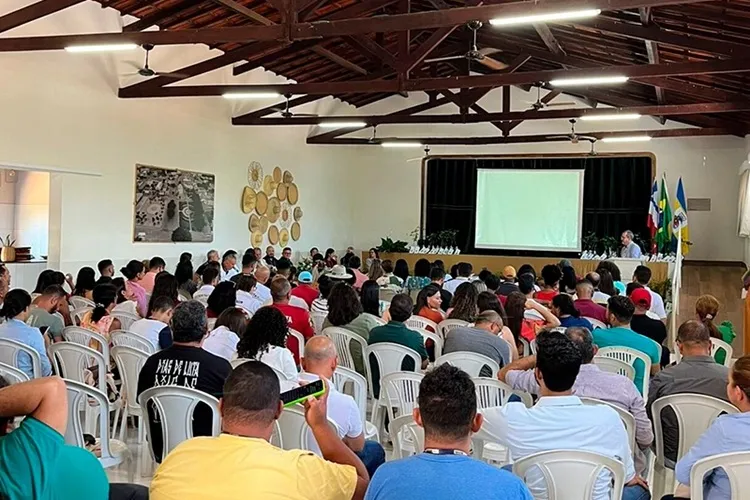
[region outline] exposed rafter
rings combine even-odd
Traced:
[[[0,17],[0,33],[4,32],[49,15],[72,6],[83,2],[83,0],[41,0],[30,5],[4,15]]]

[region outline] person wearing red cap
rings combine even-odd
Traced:
[[[662,346],[661,365],[663,367],[669,364],[669,351],[663,344],[667,337],[667,333],[666,328],[663,322],[656,319],[650,318],[647,314],[651,307],[652,301],[651,292],[644,287],[639,286],[632,291],[630,298],[636,308],[630,324],[632,330],[653,340]]]

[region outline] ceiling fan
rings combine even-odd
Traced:
[[[576,133],[575,129],[576,119],[570,119],[569,121],[571,124],[571,133],[564,135],[556,135],[548,137],[551,139],[568,139],[573,144],[578,144],[581,140],[588,141],[597,141],[597,137],[586,135],[580,135]],[[592,147],[593,149],[593,142]]]
[[[525,103],[530,104],[532,109],[539,111],[547,107],[568,106],[572,106],[576,104],[574,101],[560,102],[555,102],[545,103],[542,99],[541,94],[542,84],[540,83],[537,87],[537,101],[524,101]]]
[[[430,150],[430,149],[429,145],[425,145],[424,148],[424,154],[423,156],[412,158],[405,161],[410,162],[420,161],[425,159],[429,156]]]
[[[184,79],[195,75],[183,73],[169,72],[157,72],[149,66],[149,54],[154,48],[154,44],[143,44],[142,47],[145,52],[145,61],[142,67],[132,62],[127,62],[138,70],[136,72],[127,74],[126,76],[130,76],[139,75],[143,77],[150,77],[155,76],[179,78]]]
[[[286,100],[285,106],[273,108],[276,111],[280,113],[282,117],[286,118],[299,117],[318,117],[318,114],[298,113],[293,113],[290,109],[290,100],[293,94],[285,94],[284,96]]]
[[[491,54],[501,52],[499,49],[489,48],[478,49],[477,42],[477,32],[482,27],[483,23],[479,21],[471,21],[466,25],[473,32],[471,45],[469,51],[463,54],[459,55],[428,59],[423,62],[427,63],[466,59],[470,65],[473,60],[493,70],[498,71],[507,68],[508,65],[488,56]]]
[[[589,141],[591,145],[591,149],[589,153],[589,156],[596,156],[599,154],[598,153],[595,149],[595,145],[598,139],[594,138],[593,139],[589,139]]]

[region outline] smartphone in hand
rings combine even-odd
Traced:
[[[318,380],[316,381],[294,389],[281,393],[280,397],[284,407],[290,407],[304,402],[309,397],[317,397],[323,395],[325,392],[325,386],[322,380]]]

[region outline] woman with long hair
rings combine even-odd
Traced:
[[[489,310],[497,313],[500,317],[502,319],[503,325],[500,331],[499,335],[511,345],[516,345],[517,343],[513,334],[507,325],[508,321],[508,317],[504,307],[496,294],[486,291],[479,294],[477,301],[478,312],[481,313]],[[517,349],[511,349],[511,355],[514,360],[518,357],[518,353]]]
[[[298,373],[292,353],[286,346],[286,341],[289,331],[287,318],[277,309],[270,306],[259,308],[248,323],[246,328],[237,345],[237,353],[239,358],[255,360],[265,363],[284,375],[288,381],[296,381]]]
[[[379,251],[374,247],[369,249],[369,252],[368,257],[365,262],[366,268],[367,269],[369,270],[372,265],[373,262],[378,261],[380,260],[379,253]]]
[[[575,306],[574,302],[571,296],[566,294],[559,294],[552,299],[550,306],[550,312],[560,320],[560,326],[565,328],[572,327],[585,327],[592,333],[594,329],[593,326],[586,318],[582,318],[580,312]]]
[[[616,296],[620,294],[619,290],[615,287],[613,278],[611,273],[606,269],[602,269],[597,271],[600,277],[599,287],[599,291],[607,295],[612,296]]]
[[[237,345],[244,334],[249,321],[248,316],[242,308],[232,307],[225,310],[220,314],[214,328],[207,336],[202,345],[203,349],[230,362],[237,356]]]
[[[405,281],[404,286],[405,291],[409,292],[422,289],[425,286],[431,283],[430,273],[431,271],[431,265],[428,259],[422,258],[415,263],[413,276],[409,276]]]
[[[448,312],[447,319],[459,319],[470,323],[474,321],[478,312],[477,303],[479,293],[472,283],[466,282],[458,286],[451,302],[451,307]]]
[[[234,283],[230,281],[225,281],[218,284],[211,293],[207,300],[207,306],[206,310],[208,318],[218,318],[226,309],[236,307],[236,287]]]
[[[385,277],[385,273],[380,260],[378,259],[372,261],[369,265],[368,278],[371,280],[376,281],[379,286],[386,286],[388,283],[388,278]]]
[[[697,300],[695,306],[696,314],[698,318],[708,329],[710,336],[723,341],[731,345],[736,336],[731,322],[725,321],[717,326],[716,321],[720,306],[719,302],[713,295],[702,295]],[[718,363],[723,365],[727,354],[725,350],[719,349],[715,354],[714,358]]]
[[[445,319],[445,315],[440,308],[442,303],[440,287],[434,284],[429,284],[421,289],[416,300],[413,314],[430,320],[438,324]]]
[[[176,305],[179,300],[178,285],[176,277],[167,271],[162,271],[155,277],[153,290],[149,302],[149,308],[148,315],[150,317],[154,300],[159,297],[169,297]]]
[[[614,262],[605,260],[600,262],[597,267],[596,272],[601,275],[603,271],[608,271],[612,278],[614,288],[620,293],[616,294],[608,294],[612,296],[617,295],[625,295],[626,291],[626,285],[622,282],[622,278],[620,269]],[[601,284],[600,289],[603,293],[608,293],[601,289]]]
[[[93,268],[89,267],[84,267],[79,270],[76,279],[73,294],[75,296],[83,297],[89,300],[92,300],[92,293],[95,286],[96,278],[96,274]]]
[[[571,295],[575,294],[576,290],[577,278],[576,273],[574,267],[567,266],[562,268],[562,277],[560,283],[560,292],[566,294]]]
[[[380,287],[374,280],[367,280],[362,284],[361,291],[361,301],[363,313],[372,315],[379,318],[382,314],[379,296]]]
[[[148,309],[148,302],[146,290],[141,286],[139,282],[145,274],[143,263],[137,260],[131,260],[127,265],[120,270],[123,275],[126,279],[125,286],[126,295],[136,301],[138,314],[142,317],[147,317]]]
[[[44,338],[40,330],[25,323],[28,318],[32,300],[30,294],[22,289],[13,289],[6,294],[0,312],[0,316],[6,320],[0,326],[0,338],[18,341],[36,351],[40,358],[42,370],[41,376],[50,376],[52,372],[50,360],[47,355]],[[24,353],[18,353],[17,358],[17,367],[32,379],[34,378],[31,357]]]
[[[324,258],[326,267],[329,269],[333,268],[334,266],[338,264],[338,259],[333,248],[328,248],[325,253]]]
[[[560,326],[560,322],[549,310],[532,299],[527,299],[523,293],[519,292],[511,292],[505,304],[505,308],[508,318],[507,324],[516,340],[517,347],[520,347],[519,336],[530,342],[536,337],[537,332],[543,329],[555,328]],[[525,311],[528,309],[536,311],[545,319],[541,320],[525,318]]]
[[[395,264],[394,270],[393,271],[393,275],[399,278],[403,284],[409,277],[409,270],[408,263],[403,259],[398,259]]]
[[[93,291],[93,300],[96,305],[94,309],[86,313],[81,320],[81,327],[98,333],[102,335],[108,340],[110,332],[117,330],[121,328],[120,321],[110,314],[116,305],[117,295],[117,289],[114,285],[108,284],[96,286]],[[100,350],[98,342],[92,341],[91,347]]]
[[[193,293],[197,290],[197,285],[195,281],[195,273],[191,260],[181,261],[177,264],[174,275],[177,281],[178,287],[178,293],[179,293],[188,300],[192,298]]]

